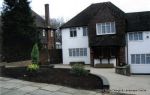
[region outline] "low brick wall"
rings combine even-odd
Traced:
[[[118,74],[129,76],[131,75],[130,70],[130,66],[128,65],[127,65],[120,67],[118,65],[115,69],[115,72]]]

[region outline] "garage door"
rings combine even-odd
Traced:
[[[136,74],[150,74],[150,64],[133,64],[129,65],[131,66],[131,73]]]
[[[141,73],[150,74],[150,54],[131,54],[131,58],[130,62],[132,63],[130,63],[131,69],[131,73]]]

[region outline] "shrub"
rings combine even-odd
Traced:
[[[87,76],[88,75],[88,71],[86,69],[85,71],[84,65],[80,64],[74,64],[73,66],[72,64],[71,73],[78,76]]]
[[[39,52],[38,45],[36,43],[33,47],[31,54],[32,63],[34,64],[38,64],[39,62]]]
[[[30,64],[29,66],[28,64],[27,70],[31,72],[33,72],[39,70],[39,65],[37,64]]]

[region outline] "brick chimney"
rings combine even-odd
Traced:
[[[50,27],[50,22],[49,9],[49,4],[45,4],[45,23],[46,27]]]
[[[54,48],[54,31],[50,30],[48,30],[48,35],[47,36],[48,40],[47,38],[48,42],[48,49],[50,49]],[[49,8],[49,4],[45,4],[45,23],[46,27],[50,29],[51,28],[50,25],[50,21]]]

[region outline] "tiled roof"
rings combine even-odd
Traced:
[[[75,27],[82,26],[87,26],[89,22],[97,13],[102,7],[103,9],[103,6],[107,6],[110,10],[112,10],[114,14],[117,13],[117,15],[122,16],[124,16],[124,12],[122,11],[113,4],[110,2],[102,2],[104,3],[99,3],[93,4],[91,5],[81,12],[76,16],[60,27],[63,28]]]
[[[127,31],[126,29],[127,32],[142,31],[150,31],[150,11],[145,11],[147,12],[138,12],[130,13],[126,13],[127,25],[126,23],[127,27]]]
[[[103,6],[107,6],[115,15],[117,12],[117,15],[126,17],[126,31],[129,32],[134,31],[132,32],[137,31],[150,31],[150,11],[142,12],[126,13],[125,13],[122,11],[120,9],[110,2],[102,2],[104,3],[99,3],[93,4],[88,7],[73,18],[59,28],[63,28],[76,27],[84,26],[87,26],[89,22],[97,13]]]

